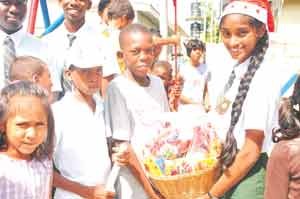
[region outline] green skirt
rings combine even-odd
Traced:
[[[266,167],[268,159],[268,157],[266,153],[262,153],[259,159],[254,166],[244,178],[242,179],[240,183],[239,183],[225,194],[222,198],[223,199],[263,199],[264,197],[264,191],[265,179]]]

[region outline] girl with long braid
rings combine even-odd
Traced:
[[[293,94],[288,98],[283,99],[279,111],[279,128],[273,130],[272,140],[276,143],[268,161],[266,179],[265,199],[284,199],[282,198],[296,199],[300,198],[300,184],[299,180],[300,170],[300,111],[300,78],[299,75],[295,84]]]
[[[206,195],[199,198],[202,199],[214,199],[218,198],[231,199],[263,199],[264,191],[264,183],[265,169],[268,157],[267,154],[271,147],[271,131],[278,104],[280,87],[279,83],[269,80],[270,74],[274,75],[274,69],[267,54],[269,43],[268,31],[273,31],[272,15],[270,15],[270,6],[267,0],[235,0],[230,2],[225,6],[220,23],[220,31],[223,42],[233,59],[237,61],[226,84],[222,93],[218,99],[216,111],[222,119],[222,128],[217,128],[226,134],[226,139],[223,147],[223,151],[220,157],[223,171],[221,176]]]

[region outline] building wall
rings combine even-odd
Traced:
[[[299,9],[300,11],[300,1],[298,0],[285,0],[283,6],[282,14],[280,20],[281,23],[284,24],[300,24],[299,17],[300,19],[300,14]]]

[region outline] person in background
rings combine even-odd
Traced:
[[[279,128],[274,128],[272,136],[273,140],[276,144],[273,149],[268,161],[266,173],[266,177],[264,199],[281,199],[285,198],[294,199],[300,198],[300,184],[298,178],[300,171],[300,137],[299,139],[300,131],[300,79],[299,76],[294,86],[294,90],[291,96],[282,100],[279,111]]]
[[[24,28],[23,23],[26,16],[27,10],[27,0],[7,0],[3,1],[0,1],[0,45],[1,43],[0,60],[1,67],[0,74],[0,88],[3,88],[8,82],[10,67],[15,58],[19,56],[33,56],[45,61],[51,74],[52,81],[53,85],[52,89],[54,101],[58,99],[58,93],[61,92],[61,88],[59,76],[59,65],[56,57],[55,56],[54,52],[49,50],[49,46],[26,31],[26,28]]]
[[[1,167],[0,172],[0,199],[24,198],[39,199],[47,199],[51,198],[52,178],[53,174],[52,161],[54,138],[54,121],[50,105],[48,101],[48,97],[44,89],[33,83],[28,81],[19,81],[8,85],[2,89],[1,93],[0,108],[0,121],[1,125],[0,138],[0,163]]]
[[[25,80],[30,81],[39,85],[46,90],[47,93],[49,98],[49,103],[53,102],[53,99],[51,93],[52,84],[50,72],[49,72],[47,64],[43,61],[38,58],[30,56],[20,56],[15,59],[10,68],[9,77],[9,81],[12,82],[19,80]]]
[[[199,40],[195,39],[191,39],[185,44],[187,55],[189,59],[188,63],[180,67],[180,74],[182,77],[184,82],[183,87],[182,93],[180,99],[180,103],[179,110],[182,110],[192,106],[193,110],[195,107],[201,110],[209,111],[210,107],[209,96],[209,83],[211,76],[211,74],[208,67],[205,63],[205,57],[206,47],[205,43]]]
[[[272,144],[271,139],[271,134],[277,114],[281,87],[280,83],[274,82],[274,78],[276,79],[280,65],[274,64],[274,57],[269,56],[269,35],[268,30],[272,30],[271,17],[270,6],[267,0],[235,0],[228,3],[223,10],[220,22],[220,30],[222,41],[232,57],[236,62],[226,83],[224,83],[224,90],[220,93],[217,105],[213,110],[216,114],[215,121],[217,131],[221,139],[226,137],[220,159],[223,171],[221,176],[205,195],[198,198],[205,199],[219,198],[230,199],[236,198],[251,199],[264,199],[264,190],[266,166],[268,158],[267,152],[271,149]]]
[[[173,79],[172,72],[172,67],[170,63],[166,61],[156,61],[151,68],[151,74],[155,75],[161,78],[164,84],[165,90],[166,90],[170,108],[171,111],[177,111],[179,99],[180,98],[183,82],[181,78],[177,79],[179,80]]]
[[[98,15],[100,16],[101,20],[101,24],[105,25],[106,27],[108,24],[108,20],[109,22],[107,12],[108,12],[108,8],[111,2],[111,0],[100,0],[98,4]]]
[[[51,48],[56,50],[60,63],[59,77],[60,77],[64,89],[60,97],[62,97],[66,91],[71,90],[71,84],[65,76],[64,78],[64,72],[66,63],[66,59],[70,50],[75,49],[86,49],[88,52],[90,48],[95,49],[97,54],[102,57],[102,58],[105,63],[103,63],[106,67],[103,72],[105,76],[105,74],[112,74],[119,73],[118,68],[109,54],[109,50],[104,46],[105,42],[104,38],[99,33],[98,29],[92,24],[88,23],[86,20],[86,12],[91,9],[92,4],[92,0],[82,0],[78,1],[70,0],[59,0],[59,4],[64,12],[64,19],[63,23],[56,29],[52,32],[42,38],[48,43]]]

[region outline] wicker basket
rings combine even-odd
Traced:
[[[220,166],[215,167],[207,170],[204,170],[198,173],[170,176],[158,177],[150,176],[151,181],[154,185],[166,199],[194,199],[207,193],[212,186],[216,181],[220,174]]]

